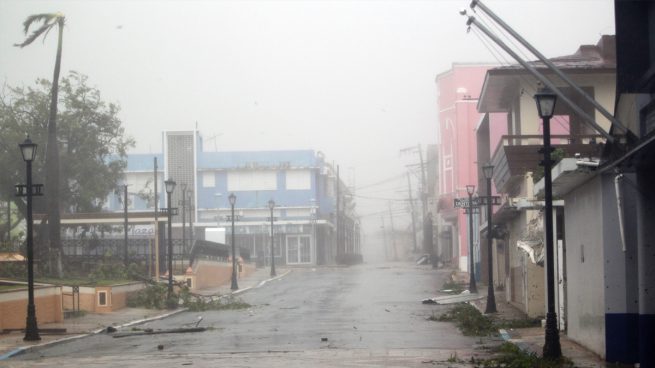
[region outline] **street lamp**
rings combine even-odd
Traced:
[[[488,288],[486,308],[485,313],[497,313],[494,291],[493,276],[493,266],[492,243],[492,204],[493,204],[491,188],[491,181],[493,174],[494,166],[489,163],[481,168],[486,181],[487,218],[487,243],[488,251],[487,249],[488,257]]]
[[[235,222],[234,208],[236,200],[236,196],[232,192],[228,197],[231,208],[231,229],[232,257],[232,267],[231,286],[231,290],[238,290],[237,278],[236,269],[236,264],[235,241],[235,229],[234,220]]]
[[[475,185],[466,185],[466,189],[469,199],[468,211],[469,215],[469,246],[470,270],[469,291],[472,293],[478,293],[475,278],[474,264],[473,249],[473,202],[472,197],[474,193],[475,189]]]
[[[561,357],[561,348],[558,328],[556,323],[557,319],[555,308],[554,295],[554,271],[553,234],[552,189],[551,168],[552,170],[551,154],[552,150],[550,140],[550,119],[553,115],[557,96],[547,89],[541,89],[534,95],[537,105],[538,114],[543,121],[543,160],[542,164],[544,171],[545,209],[544,207],[546,247],[547,285],[547,308],[545,334],[545,343],[543,349],[543,357],[550,359],[556,359]]]
[[[168,279],[167,302],[167,307],[172,308],[171,298],[173,293],[173,275],[172,258],[173,254],[172,237],[172,216],[171,197],[177,183],[171,178],[165,181],[165,188],[167,193],[168,209],[167,213],[168,217]]]
[[[186,196],[187,186],[186,182],[181,184],[182,190],[182,199],[181,203],[182,207],[182,245],[183,253],[186,253]]]
[[[32,162],[35,158],[37,149],[37,144],[35,144],[27,137],[23,143],[19,145],[23,159],[26,163],[26,186],[17,185],[17,196],[27,196],[27,202],[26,227],[27,235],[27,254],[28,276],[28,301],[26,323],[24,341],[36,341],[41,340],[38,330],[34,300],[33,250],[33,240],[32,227],[33,223],[32,214],[32,195],[40,195],[41,185],[32,185]],[[36,189],[35,193],[32,189]]]
[[[270,276],[274,277],[275,276],[276,276],[274,257],[275,259],[274,250],[274,221],[273,212],[275,205],[275,203],[273,199],[272,199],[268,201],[268,206],[270,210],[270,215],[271,227],[270,231],[271,237],[270,235],[271,241],[271,271]]]

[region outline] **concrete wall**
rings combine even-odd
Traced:
[[[27,288],[24,289],[0,292],[0,329],[12,329],[25,328],[28,298]],[[63,316],[61,300],[61,288],[54,286],[36,286],[34,292],[37,324],[60,322],[63,320]]]
[[[193,271],[185,276],[176,276],[176,279],[182,280],[187,277],[192,279],[192,290],[213,288],[228,284],[231,280],[232,266],[231,262],[219,262],[207,260],[199,260],[194,264]],[[241,268],[241,272],[238,274],[238,278],[247,276],[255,271],[255,267],[254,265],[244,263]]]
[[[89,287],[79,287],[79,309],[85,311],[93,313],[108,313],[126,307],[129,295],[145,288],[145,284],[141,282],[136,282],[120,285]],[[74,301],[72,294],[72,287],[62,287],[63,291],[63,307],[67,310],[74,310],[78,305],[77,294]],[[105,293],[105,305],[100,305],[100,293]]]
[[[567,277],[567,290],[566,294],[568,317],[568,337],[604,357],[605,353],[605,284],[604,265],[605,261],[603,245],[603,232],[601,227],[603,211],[603,197],[601,193],[601,181],[597,177],[568,194],[565,198],[566,240],[567,257],[566,261]]]
[[[539,215],[539,210],[522,210],[517,216],[505,223],[507,227],[509,234],[506,250],[509,254],[509,274],[506,280],[506,297],[509,302],[531,317],[545,316],[545,271],[543,267],[532,263],[528,254],[517,247],[517,241],[523,237],[529,222]],[[518,196],[527,196],[527,193],[532,191],[533,185],[531,174],[526,174],[519,186]]]

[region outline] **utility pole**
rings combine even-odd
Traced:
[[[154,260],[156,264],[155,269],[155,279],[159,281],[159,274],[160,270],[159,263],[159,233],[158,210],[158,176],[157,169],[158,171],[157,161],[157,157],[154,157],[154,213],[155,223],[154,240],[155,260]]]
[[[381,226],[383,238],[383,242],[385,253],[385,261],[388,260],[389,256],[388,245],[386,233],[385,223],[384,219],[384,215],[381,215],[381,221],[382,225]]]
[[[388,202],[389,208],[390,222],[391,230],[391,234],[392,244],[394,256],[394,261],[398,261],[398,257],[396,243],[394,226],[393,221],[392,206],[392,202],[390,201]]]
[[[409,201],[411,209],[412,230],[413,248],[413,252],[417,254],[417,240],[416,233],[415,214],[415,210],[414,203],[412,195],[412,191],[410,175],[409,172],[407,173],[408,187]]]

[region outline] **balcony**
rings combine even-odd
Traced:
[[[498,192],[513,195],[513,188],[527,172],[536,171],[544,155],[539,152],[543,145],[543,135],[504,135],[501,139],[492,156],[492,163],[495,167],[493,179]],[[566,157],[573,157],[576,153],[584,157],[599,157],[604,146],[604,138],[599,135],[551,135],[551,144],[554,149],[562,149]]]

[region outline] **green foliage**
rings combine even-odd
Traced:
[[[61,206],[71,212],[92,212],[100,210],[107,196],[116,187],[126,165],[126,150],[134,144],[133,139],[125,137],[124,127],[118,116],[119,109],[117,105],[104,102],[97,89],[88,85],[87,77],[74,71],[61,80],[59,92],[58,135],[60,161],[60,177],[64,178],[60,192]],[[0,165],[3,169],[3,174],[0,178],[0,187],[11,188],[15,183],[24,183],[25,165],[17,146],[28,134],[34,143],[38,144],[37,157],[33,164],[34,183],[45,183],[45,150],[47,141],[51,82],[40,78],[33,86],[15,87],[5,86],[0,92]],[[46,200],[35,200],[34,212],[45,213]],[[1,191],[0,200],[14,200],[12,191]],[[22,218],[25,213],[25,202],[15,201]]]
[[[481,314],[476,308],[469,304],[462,303],[457,305],[447,312],[439,316],[432,316],[428,319],[435,321],[447,321],[454,322],[460,330],[465,336],[485,336],[497,332],[492,320],[488,317]]]
[[[221,310],[231,310],[246,309],[251,307],[251,305],[232,295],[227,295],[212,299],[198,298],[189,298],[183,305],[192,311]]]
[[[495,357],[481,361],[482,367],[487,368],[570,368],[575,367],[570,359],[563,357],[557,360],[548,360],[540,357],[533,353],[526,352],[520,349],[516,345],[506,342],[499,346],[497,354]]]
[[[433,314],[427,319],[431,321],[448,322],[454,322],[463,334],[467,336],[486,336],[496,334],[499,328],[507,329],[533,327],[539,326],[541,322],[540,319],[534,319],[530,318],[511,320],[497,320],[482,314],[474,306],[465,303],[461,303],[441,315]]]
[[[127,306],[132,307],[139,307],[151,309],[165,309],[170,301],[166,301],[167,295],[167,285],[165,284],[158,283],[149,285],[144,289],[143,289],[138,292],[131,295],[127,298]]]

